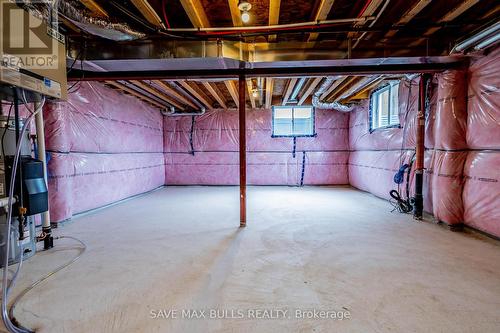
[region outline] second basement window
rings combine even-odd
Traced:
[[[370,97],[370,132],[376,129],[382,128],[399,127],[400,123],[399,118],[398,99],[399,81],[392,81],[388,84],[383,86],[373,92]]]
[[[295,107],[285,106],[273,106],[273,130],[272,137],[310,137],[315,135],[314,130],[314,109],[310,106],[299,106]]]

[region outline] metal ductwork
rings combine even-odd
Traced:
[[[341,77],[339,76],[332,76],[334,77],[329,77],[325,80],[317,91],[313,94],[312,99],[312,103],[314,107],[322,109],[334,109],[341,112],[349,112],[353,111],[353,105],[347,105],[336,101],[328,103],[320,100],[320,96],[338,79]]]
[[[123,23],[113,23],[104,19],[90,16],[85,12],[77,9],[75,1],[61,1],[59,4],[59,15],[73,24],[82,30],[92,35],[110,40],[119,41],[128,41],[143,38],[145,34],[133,30],[127,25]]]
[[[450,54],[464,52],[468,49],[474,46],[474,50],[480,50],[496,43],[500,38],[500,20],[486,28],[469,38],[455,45]]]

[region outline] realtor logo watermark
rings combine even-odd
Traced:
[[[58,40],[51,36],[57,36],[58,32],[52,29],[49,24],[44,24],[42,19],[32,15],[26,10],[9,1],[4,0],[0,0],[0,15],[1,19],[0,50],[2,66],[17,69],[57,69],[58,65]],[[50,0],[33,0],[29,3],[43,6],[48,9],[51,4]]]
[[[180,319],[189,320],[201,320],[205,319],[212,320],[236,319],[259,320],[330,320],[339,321],[352,319],[350,311],[343,308],[342,310],[326,309],[222,309],[218,308],[206,309],[176,309],[170,308],[168,309],[151,309],[149,312],[149,319],[172,320]]]

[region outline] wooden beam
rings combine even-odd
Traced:
[[[222,108],[227,109],[227,104],[226,106],[225,100],[222,94],[216,86],[215,84],[207,81],[203,81],[202,83],[203,85],[215,99],[219,104]]]
[[[274,88],[274,78],[269,77],[267,78],[266,79],[266,91],[265,108],[269,109],[272,105],[273,92]]]
[[[238,7],[239,0],[228,0],[228,2],[231,14],[233,25],[234,26],[239,27],[243,25],[243,23],[241,19],[241,13]]]
[[[108,18],[109,16],[107,12],[94,0],[80,0],[81,3],[87,8],[95,15],[99,17],[101,17]]]
[[[158,90],[154,88],[143,82],[135,80],[131,80],[130,82],[134,84],[136,86],[146,91],[164,101],[171,105],[183,110],[185,109],[183,106],[172,99]]]
[[[429,4],[433,1],[431,0],[420,0],[404,14],[403,15],[398,21],[395,25],[396,26],[402,26],[407,24],[408,23],[419,13]],[[392,37],[397,33],[398,29],[396,28],[397,29],[392,29],[387,32],[384,37],[384,41]]]
[[[178,83],[191,94],[204,105],[206,106],[208,110],[212,110],[213,108],[211,104],[204,94],[201,93],[197,87],[192,86],[188,81],[184,80],[182,80],[178,81]]]
[[[162,20],[151,5],[149,3],[147,0],[130,0],[133,4],[141,13],[146,19],[147,21],[157,27],[161,27],[161,28],[165,29],[165,26]]]
[[[270,0],[269,7],[269,25],[277,25],[279,22],[279,17],[281,0]],[[276,40],[276,35],[271,35],[268,37],[268,41],[272,42]]]
[[[231,80],[226,80],[228,81],[224,81],[224,83],[230,94],[232,98],[236,105],[238,105],[239,101],[238,92],[235,82]]]
[[[286,91],[282,101],[282,105],[286,105],[287,101],[288,103],[289,98],[292,93],[295,86],[298,80],[298,78],[294,78],[290,79],[287,85]]]
[[[120,83],[113,81],[105,81],[105,83],[118,89],[122,91],[130,94],[144,101],[146,101],[160,108],[164,108],[167,107],[147,96],[143,95],[140,93]]]
[[[159,80],[153,80],[153,82],[157,84],[159,86],[168,94],[174,98],[175,98],[181,102],[194,108],[198,108],[198,106],[194,104],[194,103],[184,96],[168,85],[166,83]]]
[[[199,28],[203,28],[210,27],[210,23],[207,17],[202,4],[200,0],[180,0],[181,3],[193,26]]]
[[[330,12],[335,1],[336,0],[321,0],[320,4],[318,8],[318,12],[316,14],[314,18],[314,21],[319,21],[326,20]],[[309,42],[316,41],[319,35],[318,33],[311,33],[309,36],[308,40]]]
[[[253,96],[253,87],[252,80],[248,79],[247,81],[246,79],[248,92],[249,94],[249,98],[252,108],[254,109],[256,108],[256,104],[255,99]]]
[[[305,101],[310,95],[320,82],[322,81],[323,77],[320,77],[312,79],[311,78],[311,82],[306,90],[299,100],[298,105],[302,105]]]
[[[247,150],[246,141],[246,99],[245,92],[246,88],[245,85],[249,86],[244,82],[246,81],[245,77],[242,73],[239,77],[239,156],[240,178],[239,182],[240,188],[240,227],[246,227],[246,175],[246,148]]]

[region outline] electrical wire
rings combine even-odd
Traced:
[[[166,12],[166,0],[162,0],[162,7],[163,17],[168,29],[172,28],[170,26],[170,25]]]
[[[80,243],[82,247],[80,251],[77,256],[76,256],[71,260],[59,266],[31,284],[31,285],[26,288],[14,298],[10,307],[9,312],[9,317],[14,319],[14,312],[17,305],[22,298],[32,290],[49,278],[65,268],[69,266],[78,260],[83,255],[87,248],[86,244],[82,241],[75,237],[69,236],[58,236],[53,239],[71,239],[76,241]]]
[[[32,111],[28,107],[25,95],[23,90],[23,98],[30,115],[24,123],[17,142],[14,158],[11,178],[9,184],[9,191],[7,216],[6,241],[4,254],[5,256],[4,261],[2,285],[2,298],[1,303],[2,315],[2,319],[8,331],[12,333],[31,333],[32,331],[22,328],[18,328],[9,318],[7,309],[8,301],[8,296],[11,289],[14,286],[22,266],[23,260],[22,250],[21,253],[17,269],[9,284],[8,281],[8,274],[11,234],[12,213],[13,205],[15,179],[17,171],[21,150],[23,137],[30,122],[37,113],[41,111],[45,101],[45,97],[44,97],[36,110]]]

